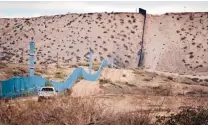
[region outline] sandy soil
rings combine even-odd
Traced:
[[[155,71],[164,71],[172,73],[177,73],[189,75],[203,75],[207,76],[208,66],[208,55],[207,51],[208,43],[208,23],[207,21],[208,13],[178,13],[176,14],[172,13],[162,15],[148,15],[147,20],[144,41],[145,57],[144,62],[144,66],[149,69]]]
[[[57,60],[59,64],[75,64],[79,62],[88,62],[88,57],[87,56],[90,47],[94,50],[93,61],[98,62],[109,57],[113,57],[116,61],[116,65],[123,67],[136,67],[138,62],[137,52],[140,48],[141,37],[144,17],[137,13],[93,13],[91,14],[71,14],[51,16],[47,16],[25,19],[20,18],[16,19],[0,19],[0,54],[4,57],[0,60],[11,63],[21,63],[28,64],[29,41],[32,36],[36,43],[36,63],[44,66],[48,64],[57,64]],[[200,13],[171,13],[160,15],[147,15],[145,27],[144,44],[144,60],[143,64],[145,69],[149,69],[154,71],[158,71],[184,74],[189,75],[207,75],[208,67],[208,55],[207,51],[208,43],[208,37],[207,33],[208,29],[208,25],[207,21],[208,13],[204,12]]]
[[[103,83],[100,81],[95,82],[91,82],[83,80],[74,85],[72,89],[72,96],[80,97],[87,96],[92,96],[100,100],[103,105],[108,105],[109,109],[107,110],[113,110],[116,112],[131,111],[139,109],[147,110],[148,109],[156,110],[160,107],[160,113],[163,114],[167,113],[167,111],[175,112],[179,108],[182,106],[191,106],[195,107],[200,106],[204,106],[204,107],[208,106],[208,82],[202,81],[198,83],[194,83],[186,79],[181,80],[183,76],[179,77],[178,79],[173,77],[163,75],[159,75],[155,73],[149,73],[145,71],[140,70],[132,71],[134,70],[112,69],[105,68],[100,79],[107,79],[109,82]]]
[[[71,95],[60,95],[54,98],[56,100],[48,100],[49,102],[54,101],[54,106],[49,105],[44,107],[44,110],[48,112],[53,111],[51,110],[70,103],[71,98],[79,99],[94,100],[91,105],[101,107],[103,110],[102,114],[109,113],[113,114],[125,112],[138,111],[148,111],[153,119],[151,120],[155,120],[155,116],[162,115],[168,115],[179,112],[179,109],[185,107],[189,106],[194,107],[208,107],[208,82],[203,79],[197,82],[183,76],[177,77],[171,76],[170,74],[164,75],[159,74],[137,69],[132,70],[103,68],[102,77],[98,81],[92,82],[84,80],[80,80],[74,84]],[[17,108],[19,108],[24,105],[27,107],[38,107],[43,103],[38,103],[38,97],[24,97],[22,98],[18,98],[13,100],[9,100],[8,104]],[[34,103],[34,105],[31,104]]]

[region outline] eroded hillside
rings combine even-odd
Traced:
[[[84,62],[88,61],[88,53],[91,46],[94,53],[93,58],[94,62],[100,62],[102,59],[113,56],[117,63],[122,67],[137,67],[138,60],[137,53],[140,48],[140,43],[142,39],[142,32],[144,18],[141,14],[135,13],[89,13],[87,14],[71,14],[39,17],[35,18],[9,19],[0,19],[0,46],[1,60],[12,63],[28,63],[29,55],[29,42],[32,36],[36,43],[36,63],[41,65],[48,64],[62,63],[69,64],[74,64],[78,62]],[[163,71],[182,74],[199,75],[208,75],[208,13],[167,13],[169,14],[157,15],[147,15],[144,38],[144,51],[145,51],[143,64],[145,68],[155,71]]]
[[[144,47],[146,52],[145,57],[144,63],[145,67],[155,70],[171,72],[183,74],[202,75],[208,75],[208,13],[178,13],[180,14],[171,13],[169,14],[162,15],[156,16],[152,15],[148,15],[147,18],[145,34],[145,43]]]

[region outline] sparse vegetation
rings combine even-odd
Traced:
[[[99,79],[99,83],[103,85],[104,84],[111,83],[113,82],[109,79]]]
[[[89,66],[89,63],[87,62],[78,62],[77,65],[80,66]]]
[[[200,107],[198,108],[187,107],[183,108],[178,114],[173,114],[169,116],[163,116],[157,117],[156,125],[189,125],[187,124],[192,125],[206,125],[208,122],[208,109],[204,109]]]
[[[107,51],[107,48],[103,48],[104,51]]]
[[[54,77],[57,78],[58,78],[62,79],[66,77],[66,75],[62,72],[56,72]]]
[[[181,40],[185,40],[186,38],[187,37],[182,37]]]
[[[159,85],[161,86],[156,86],[151,88],[154,95],[166,96],[170,96],[172,93],[171,86],[165,86]]]
[[[124,77],[126,77],[126,74],[121,75]]]
[[[45,125],[52,124],[62,125],[60,124],[76,125],[80,124],[81,125],[188,125],[186,124],[195,125],[206,125],[207,121],[208,113],[208,109],[199,107],[199,108],[186,107],[182,108],[178,114],[174,114],[167,116],[157,116],[155,122],[151,120],[153,116],[151,116],[152,110],[140,110],[114,113],[109,111],[104,112],[104,106],[99,106],[94,98],[72,98],[65,94],[53,99],[39,102],[29,101],[23,105],[21,105],[25,102],[18,102],[14,105],[9,105],[5,102],[0,102],[0,119],[3,123],[21,125],[29,125],[41,124]]]
[[[89,66],[89,57],[84,55],[91,46],[95,51],[92,59],[98,63],[107,57],[115,56],[115,68],[128,68],[137,64],[137,50],[141,47],[142,31],[142,19],[137,13],[111,13],[68,14],[63,16],[58,15],[54,16],[25,19],[18,18],[14,19],[4,19],[1,27],[2,33],[0,37],[0,51],[0,55],[7,56],[0,58],[7,63],[0,63],[0,80],[8,79],[14,76],[27,76],[30,68],[18,65],[22,64],[24,65],[29,62],[29,52],[26,46],[27,50],[23,50],[19,49],[33,34],[38,44],[36,51],[37,63],[45,66],[40,70],[39,66],[35,66],[35,75],[46,75],[52,79],[54,78],[65,79],[66,76],[62,70],[54,70],[51,74],[44,64],[53,65],[58,59],[60,64],[65,63],[69,67],[87,66],[85,68]],[[149,62],[143,66],[160,71],[174,72],[182,74],[205,74],[207,66],[206,54],[208,42],[205,31],[208,27],[205,22],[206,15],[196,13],[181,13],[183,14],[166,13],[164,18],[157,18],[153,16],[148,16],[149,21],[145,27],[144,41],[144,52],[148,58],[143,62]],[[59,96],[55,99],[44,102],[29,102],[5,103],[0,99],[0,120],[5,123],[14,124],[52,124],[107,125],[138,125],[150,125],[150,116],[148,116],[149,111],[143,111],[143,115],[133,107],[122,113],[112,114],[103,114],[99,108],[95,108],[95,101],[90,102],[85,98],[71,98],[72,89],[68,89],[64,96]],[[184,79],[170,76],[163,78],[152,75],[142,72],[138,72],[136,78],[135,86],[129,79],[134,75],[124,74],[119,75],[123,81],[118,83],[113,83],[111,79],[100,79],[99,83],[105,87],[105,99],[112,99],[109,95],[113,93],[117,100],[122,101],[121,96],[126,98],[133,97],[135,101],[132,101],[130,105],[145,103],[146,100],[151,101],[155,99],[151,99],[152,96],[168,98],[172,103],[171,105],[175,106],[177,100],[172,100],[175,96],[181,100],[176,106],[180,105],[186,97],[191,98],[196,96],[201,99],[203,96],[204,103],[208,94],[205,88],[208,86],[208,79],[192,78]],[[188,124],[193,125],[204,124],[205,117],[202,117],[204,112],[193,110],[195,111],[187,111],[160,119],[162,121],[157,125],[184,125]],[[93,62],[93,70],[97,71],[100,65]],[[158,28],[155,32],[148,34],[151,30],[151,26]],[[176,90],[182,91],[182,99],[178,97]],[[151,43],[160,43],[159,47],[155,46],[150,46]],[[115,108],[123,104],[129,105],[120,101],[118,106],[115,102]],[[56,58],[56,52],[60,52],[60,56]],[[166,56],[177,51],[176,55]],[[154,52],[153,56],[149,55],[149,51]],[[166,24],[172,19],[171,25]],[[142,97],[134,96],[133,92]],[[167,57],[173,61],[167,60],[163,61]],[[79,78],[77,82],[81,80],[84,82],[83,78]],[[144,96],[145,100],[138,102]],[[135,112],[128,112],[134,108]],[[61,24],[57,23],[60,18]],[[160,41],[161,36],[165,39]],[[50,82],[45,85],[52,85]],[[201,15],[204,19],[199,19]],[[14,62],[19,64],[9,64]],[[196,88],[192,90],[190,86]],[[147,103],[149,106],[154,104]],[[75,65],[71,65],[77,62],[79,62]],[[168,104],[163,107],[169,107]],[[140,108],[143,106],[136,105]],[[60,40],[57,36],[61,36]],[[178,47],[174,50],[174,46]],[[25,96],[29,96],[28,92]],[[126,93],[130,94],[127,97]],[[193,104],[198,105],[198,102]],[[143,94],[139,95],[139,92]]]
[[[45,86],[53,86],[53,84],[49,81],[47,80],[45,84]]]

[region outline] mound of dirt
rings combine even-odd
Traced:
[[[109,79],[113,82],[120,82],[120,81],[124,82],[128,82],[130,83],[135,81],[136,80],[135,77],[135,73],[134,75],[133,70],[125,69],[118,69],[104,68],[104,71],[103,69],[101,79]]]
[[[99,84],[99,82],[97,81],[93,82],[91,81],[81,80],[81,81],[77,83],[73,86],[71,96],[74,97],[81,97],[95,95],[100,93],[101,91]]]

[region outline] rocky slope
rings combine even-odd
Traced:
[[[72,64],[79,62],[87,62],[90,46],[94,52],[93,59],[95,62],[99,62],[104,58],[113,56],[120,66],[129,67],[137,67],[138,60],[137,53],[140,48],[140,44],[142,37],[142,30],[144,17],[140,14],[136,13],[89,13],[87,14],[71,14],[39,17],[35,18],[0,19],[0,50],[1,60],[12,63],[28,63],[29,55],[29,42],[31,37],[34,37],[36,45],[36,63],[41,65],[46,64],[54,64],[58,61],[59,63]],[[208,13],[169,13],[162,15],[147,15],[144,38],[144,50],[145,52],[143,65],[146,69],[171,72],[183,74],[200,75],[208,75]]]

